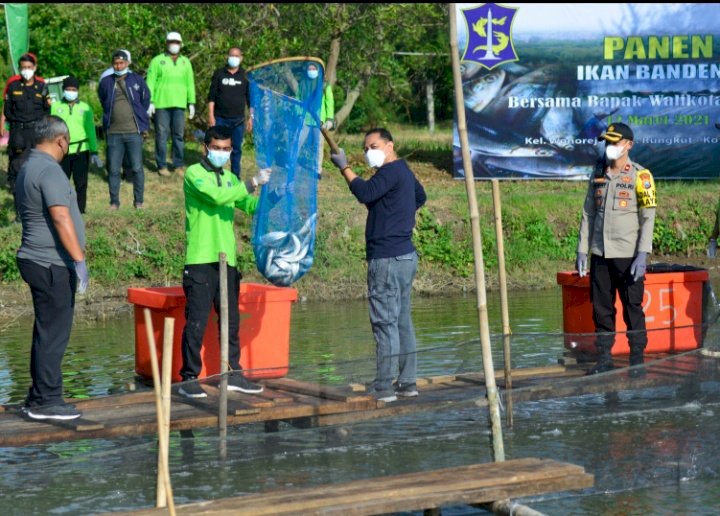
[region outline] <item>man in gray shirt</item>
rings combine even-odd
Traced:
[[[22,224],[22,242],[16,258],[21,276],[30,287],[35,315],[33,333],[30,368],[32,381],[23,409],[24,414],[31,419],[74,419],[82,415],[73,405],[64,404],[61,364],[69,339],[72,325],[76,287],[78,293],[84,293],[89,280],[85,259],[85,234],[84,223],[79,211],[74,190],[59,164],[67,153],[70,140],[68,127],[62,119],[56,116],[47,116],[35,123],[35,145],[19,173],[15,187],[15,194]]]

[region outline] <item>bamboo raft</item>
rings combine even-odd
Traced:
[[[346,424],[364,420],[402,415],[416,412],[448,409],[454,406],[487,406],[484,376],[480,372],[418,378],[419,397],[401,398],[392,403],[376,401],[355,385],[332,387],[286,378],[261,381],[265,388],[264,392],[254,395],[228,392],[228,425],[264,422],[266,431],[277,431],[281,422],[304,428],[329,425]],[[157,433],[156,408],[152,389],[84,400],[71,400],[83,413],[83,418],[66,421],[29,422],[21,417],[18,406],[0,406],[0,446],[19,446],[89,438],[107,438]],[[513,402],[520,402],[622,391],[667,385],[677,385],[695,378],[704,360],[715,361],[692,353],[654,362],[642,377],[631,377],[626,370],[589,377],[583,377],[590,364],[571,364],[513,370]],[[217,386],[203,385],[209,398],[194,400],[172,394],[171,431],[217,427],[219,392]],[[503,371],[496,371],[498,386],[503,387]],[[627,359],[617,358],[616,366],[627,365]]]

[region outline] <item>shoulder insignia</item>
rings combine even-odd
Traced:
[[[635,188],[637,197],[638,207],[643,208],[653,208],[657,206],[655,185],[652,175],[648,170],[644,169],[637,174]]]

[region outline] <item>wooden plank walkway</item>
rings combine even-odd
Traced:
[[[481,504],[509,498],[517,498],[555,492],[593,487],[594,477],[579,466],[546,459],[527,458],[495,463],[470,465],[305,488],[286,488],[256,494],[177,506],[176,510],[178,515],[322,515],[364,515],[439,508],[443,506],[455,504]],[[167,509],[150,509],[125,513],[140,516],[148,516],[167,513]]]
[[[265,387],[264,393],[253,395],[230,392],[228,396],[228,425],[265,422],[267,430],[277,430],[280,420],[303,427],[343,424],[422,411],[441,410],[455,406],[486,406],[484,376],[480,373],[463,373],[418,379],[419,397],[400,399],[392,403],[378,402],[353,385],[343,388],[329,387],[287,378],[261,381]],[[0,446],[17,446],[89,438],[107,438],[156,433],[154,393],[148,390],[85,400],[71,400],[84,414],[82,419],[60,422],[40,422],[24,420],[19,413],[19,407],[0,407]],[[681,384],[685,379],[694,379],[702,361],[716,359],[694,355],[679,355],[670,360],[655,362],[643,377],[629,378],[627,370],[587,378],[583,376],[591,364],[573,364],[513,370],[513,403],[545,399],[614,392],[622,390]],[[172,395],[171,430],[184,430],[217,426],[219,393],[216,386],[202,385],[208,394],[206,399],[192,400],[176,395]],[[503,386],[503,373],[499,370],[496,374],[498,386]],[[616,359],[616,364],[622,365],[622,359]]]

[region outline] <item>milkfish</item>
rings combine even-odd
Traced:
[[[466,107],[477,113],[481,112],[497,95],[501,90],[505,77],[505,72],[501,70],[497,70],[489,73],[477,76],[463,85],[465,102]]]
[[[468,142],[471,150],[478,153],[491,156],[508,157],[549,157],[557,155],[557,151],[548,145],[526,144],[521,136],[510,132],[498,132],[480,125],[470,124],[468,127]],[[460,147],[459,137],[456,132],[454,142],[454,146]]]
[[[574,112],[573,108],[567,107],[551,107],[547,112],[542,120],[540,128],[540,134],[552,144],[557,146],[562,149],[570,151],[574,150],[574,139],[580,131],[577,125],[574,121]]]
[[[593,166],[588,164],[576,164],[569,161],[555,158],[497,158],[491,157],[483,161],[485,166],[492,170],[500,169],[504,171],[519,174],[538,177],[556,177],[566,179],[587,179],[593,170]]]
[[[296,281],[306,273],[313,264],[313,255],[311,251],[311,246],[313,242],[316,214],[312,214],[298,232],[273,231],[262,236],[256,244],[256,260],[258,268],[265,278],[277,286],[288,286]]]

